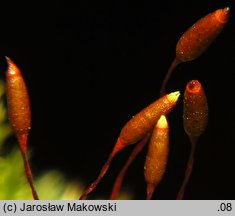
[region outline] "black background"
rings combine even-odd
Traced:
[[[174,72],[167,86],[168,92],[180,90],[182,94],[188,80],[197,79],[202,83],[207,94],[209,106],[209,123],[197,146],[194,170],[185,195],[186,199],[235,199],[234,175],[235,129],[234,79],[235,63],[234,59],[235,37],[235,7],[228,1],[155,1],[126,1],[93,2],[81,1],[76,5],[63,4],[25,9],[14,8],[9,14],[2,16],[1,21],[0,49],[1,57],[1,78],[5,79],[6,64],[4,55],[10,56],[20,68],[27,84],[31,100],[33,123],[29,141],[29,146],[32,151],[31,163],[36,176],[50,169],[58,169],[64,173],[68,179],[82,180],[87,187],[96,178],[101,167],[107,158],[124,124],[137,112],[159,97],[160,86],[165,74],[175,55],[175,46],[179,38],[185,30],[201,17],[219,8],[231,7],[230,19],[222,33],[204,54],[197,60],[179,65]],[[190,146],[188,139],[184,132],[182,122],[182,97],[169,117],[171,132],[170,154],[166,173],[155,194],[153,199],[175,199],[183,177]],[[134,199],[145,199],[145,184],[143,174],[143,167],[147,148],[145,148],[131,167],[125,179],[124,186],[134,195]],[[88,197],[91,199],[101,196],[108,199],[115,178],[134,146],[129,146],[115,158],[107,175],[96,190]]]

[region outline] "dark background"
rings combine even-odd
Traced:
[[[185,199],[235,199],[234,181],[235,122],[234,86],[235,56],[235,13],[234,6],[228,1],[215,0],[193,1],[140,1],[103,1],[80,1],[78,5],[66,5],[58,4],[51,7],[38,7],[23,10],[15,7],[10,14],[1,17],[0,54],[1,78],[5,79],[6,64],[4,55],[10,56],[20,68],[27,84],[31,100],[33,122],[29,143],[32,153],[31,163],[36,176],[50,169],[60,169],[69,179],[82,180],[87,187],[96,178],[101,167],[107,158],[124,124],[137,112],[159,97],[160,86],[165,74],[175,55],[175,46],[179,38],[185,30],[201,17],[219,8],[231,7],[230,19],[222,33],[204,54],[197,60],[179,65],[174,72],[167,86],[168,92],[179,90],[183,93],[186,84],[189,80],[198,79],[203,85],[208,98],[209,108],[209,123],[197,146],[194,170],[185,195]],[[166,173],[155,194],[153,199],[174,199],[182,182],[187,159],[189,154],[190,144],[184,132],[182,122],[182,96],[177,106],[169,116],[171,132],[170,154]],[[134,194],[134,199],[145,199],[145,184],[143,174],[143,168],[147,148],[145,148],[131,167],[125,179],[124,187]],[[90,200],[99,196],[108,198],[115,178],[134,146],[130,146],[124,150],[115,158],[107,175],[96,190],[89,196]]]

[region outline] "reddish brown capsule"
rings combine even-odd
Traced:
[[[146,136],[152,129],[160,117],[161,115],[165,115],[169,113],[173,108],[176,104],[180,94],[178,91],[166,95],[162,97],[154,102],[137,114],[130,120],[129,120],[123,128],[120,134],[120,139],[122,139],[125,143],[130,144],[132,144],[140,140]]]
[[[166,95],[157,100],[141,111],[130,120],[126,124],[123,128],[117,141],[108,159],[101,169],[100,173],[97,178],[85,191],[80,198],[82,200],[87,198],[87,195],[91,193],[97,186],[106,173],[110,166],[111,162],[116,154],[128,145],[135,143],[145,138],[151,131],[161,115],[165,115],[171,111],[176,104],[180,94],[178,91]]]
[[[202,86],[199,81],[195,80],[192,80],[186,85],[186,89],[184,95],[184,107],[183,114],[184,128],[189,137],[197,137],[201,135],[205,129],[207,124],[208,118],[208,108],[207,99],[204,91]]]
[[[158,121],[153,131],[149,145],[148,153],[147,153],[145,165],[144,170],[145,179],[147,184],[147,199],[151,199],[153,193],[155,188],[157,185],[161,180],[165,171],[168,157],[169,147],[169,129],[166,117],[163,114]]]
[[[184,179],[177,196],[177,199],[183,199],[186,187],[190,178],[192,172],[194,161],[194,157],[196,145],[197,141],[199,137],[204,131],[206,127],[208,119],[208,108],[207,99],[204,91],[202,86],[199,81],[195,80],[193,80],[187,83],[184,95],[184,100],[183,119],[185,132],[187,133],[191,143],[191,149],[189,158],[187,164],[187,166]]]
[[[9,119],[12,126],[20,143],[21,147],[21,149],[26,153],[27,138],[31,125],[31,115],[29,98],[26,86],[23,78],[19,69],[13,62],[10,58],[7,57],[8,67],[8,69],[6,75],[6,79],[7,97],[8,105]]]
[[[214,12],[213,12],[202,18],[198,21],[185,32],[179,40],[176,47],[176,59],[181,62],[190,61],[195,59],[203,53],[219,34],[220,33],[227,22],[228,21],[229,9],[228,7],[227,7],[223,9],[219,9]]]
[[[168,71],[162,83],[160,91],[160,95],[164,95],[166,91],[166,85],[173,71],[176,67],[180,63],[193,60],[200,56],[217,37],[224,27],[228,20],[229,14],[229,7],[223,9],[219,9],[213,12],[202,18],[198,21],[185,32],[181,37],[178,42],[176,46],[176,56],[168,70]]]

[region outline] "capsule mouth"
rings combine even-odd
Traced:
[[[189,82],[186,87],[186,91],[189,93],[194,94],[198,94],[196,93],[200,92],[201,88],[201,85],[199,81],[197,80],[193,80]]]

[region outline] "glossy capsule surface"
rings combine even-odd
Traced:
[[[8,69],[6,73],[6,86],[7,92],[8,112],[9,118],[11,125],[15,132],[17,136],[18,137],[22,135],[27,135],[31,127],[31,116],[30,103],[27,88],[24,80],[21,74],[20,70],[16,65],[11,59],[7,57],[8,67]]]
[[[161,115],[165,115],[167,114],[173,109],[177,102],[178,98],[180,95],[179,91],[177,91],[163,96],[148,106],[137,114],[131,119],[129,120],[123,128],[121,132],[119,137],[128,145],[128,144],[132,144],[140,140],[146,136],[153,128],[154,126],[157,122]]]
[[[229,16],[229,8],[227,7],[223,9],[219,9],[213,12],[202,18],[198,21],[192,26],[182,35],[177,44],[176,49],[176,59],[181,62],[184,62],[193,60],[200,56],[217,37],[220,33],[224,27],[228,20]]]
[[[146,158],[144,173],[147,186],[149,185],[153,185],[154,187],[159,183],[162,178],[165,171],[166,166],[168,157],[169,147],[169,129],[166,117],[164,115],[160,117],[160,118],[155,126],[150,140],[148,152]]]
[[[198,80],[191,80],[186,86],[186,88],[184,93],[184,97],[183,118],[184,128],[187,134],[191,137],[197,137],[201,135],[204,131],[207,125],[208,117],[208,105],[206,96],[203,88],[201,84]]]

